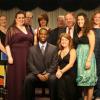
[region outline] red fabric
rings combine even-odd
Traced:
[[[3,86],[4,84],[4,78],[0,78],[0,86]]]

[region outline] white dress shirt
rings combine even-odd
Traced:
[[[43,43],[39,42],[39,44],[40,50],[43,45],[44,47],[44,52],[47,45],[47,42]]]
[[[71,26],[70,33],[71,38],[73,38],[74,29],[74,25],[72,28]],[[67,34],[69,30],[69,29],[67,26],[66,31]]]

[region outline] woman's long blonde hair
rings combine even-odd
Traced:
[[[61,33],[59,37],[58,42],[57,41],[59,49],[62,50],[63,48],[61,45],[61,38],[63,37],[69,40],[69,49],[71,49],[75,46],[73,46],[73,41],[70,35],[65,33]]]

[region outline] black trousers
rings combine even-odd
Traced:
[[[24,96],[25,98],[24,98],[25,100],[35,100],[35,87],[38,83],[41,83],[41,81],[38,78],[38,77],[32,74],[29,74],[28,76],[26,76],[26,78],[25,78],[25,82],[24,82],[24,94],[25,96]],[[56,99],[57,96],[56,96],[57,93],[56,93],[56,76],[53,74],[52,75],[49,75],[49,79],[45,83],[48,84],[48,87],[49,87],[49,92],[50,92],[50,100],[58,100]],[[43,82],[42,83],[43,83]]]

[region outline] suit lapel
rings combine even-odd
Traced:
[[[48,53],[48,49],[49,45],[47,42],[47,46],[46,46],[44,55],[45,57]]]
[[[44,57],[39,46],[39,43],[36,47],[37,52],[40,57],[40,60],[43,60],[44,58]]]
[[[39,46],[38,44],[37,47],[37,52],[39,56],[40,61],[38,62],[42,62],[42,66],[46,66],[45,61],[46,63],[47,56],[45,55],[48,55],[48,42],[47,45],[45,49],[44,55],[43,55]]]
[[[44,56],[43,55],[44,58],[43,63],[44,61],[44,66],[46,66],[46,63],[48,59],[48,54],[49,56],[48,52],[49,54],[49,44],[47,42],[47,47],[46,45]]]

